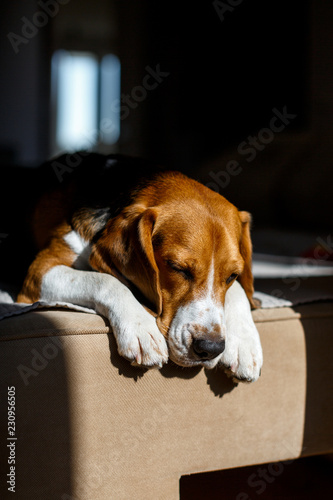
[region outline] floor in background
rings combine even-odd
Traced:
[[[325,248],[328,249],[328,257],[330,257],[333,252],[331,245],[331,233],[323,233],[303,232],[295,230],[281,230],[269,228],[258,228],[254,227],[251,233],[254,252],[258,253],[285,256],[298,257],[309,257],[309,251],[311,254],[311,249],[319,245],[324,245],[324,249],[319,254],[325,256]]]
[[[265,464],[235,469],[191,475],[182,477],[180,483],[180,500],[313,500],[329,498],[333,498],[333,456],[320,456],[318,457],[309,457],[287,462],[278,462],[274,464]]]

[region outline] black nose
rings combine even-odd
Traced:
[[[211,340],[197,338],[193,340],[192,347],[194,352],[200,359],[207,360],[212,359],[220,354],[224,351],[225,347],[225,340],[221,339],[217,341],[213,341]]]

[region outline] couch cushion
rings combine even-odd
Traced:
[[[0,321],[1,348],[0,353],[2,414],[6,411],[6,387],[15,386],[17,407],[16,421],[18,441],[16,453],[18,477],[17,490],[24,499],[65,498],[97,498],[101,500],[134,498],[171,500],[178,498],[178,479],[185,474],[295,458],[303,454],[323,453],[333,450],[332,422],[333,418],[332,384],[333,378],[332,303],[321,303],[290,308],[259,310],[253,312],[262,339],[264,354],[264,365],[261,377],[257,383],[236,385],[219,370],[184,369],[170,363],[161,370],[147,371],[135,368],[117,354],[115,342],[104,319],[96,315],[64,310],[36,311]],[[0,433],[7,436],[6,419],[2,417]]]

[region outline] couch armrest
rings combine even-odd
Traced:
[[[179,498],[179,479],[180,475],[288,459],[333,450],[332,420],[333,416],[332,386],[333,374],[333,314],[331,302],[298,307],[254,311],[254,315],[263,343],[264,365],[261,377],[257,383],[235,385],[220,370],[185,369],[169,364],[161,370],[144,371],[132,367],[117,354],[114,339],[105,320],[97,315],[61,310],[37,311],[0,321],[1,417],[2,460],[1,473],[2,481],[8,472],[6,449],[7,427],[7,388],[14,386],[16,397],[16,438],[15,445],[16,489],[19,498],[42,500],[49,498],[84,500],[136,499],[169,500]]]

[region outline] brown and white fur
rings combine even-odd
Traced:
[[[69,302],[92,308],[108,319],[116,339],[119,353],[134,364],[149,367],[160,367],[170,359],[181,366],[202,366],[210,369],[219,365],[236,379],[253,382],[259,377],[263,359],[259,336],[252,318],[253,294],[253,280],[251,268],[250,214],[239,211],[222,196],[178,172],[157,171],[141,160],[115,155],[105,156],[92,154],[82,158],[82,165],[42,196],[33,210],[31,224],[35,240],[40,250],[29,269],[18,298],[19,302],[33,302],[37,300]],[[66,155],[57,161],[66,165]]]

